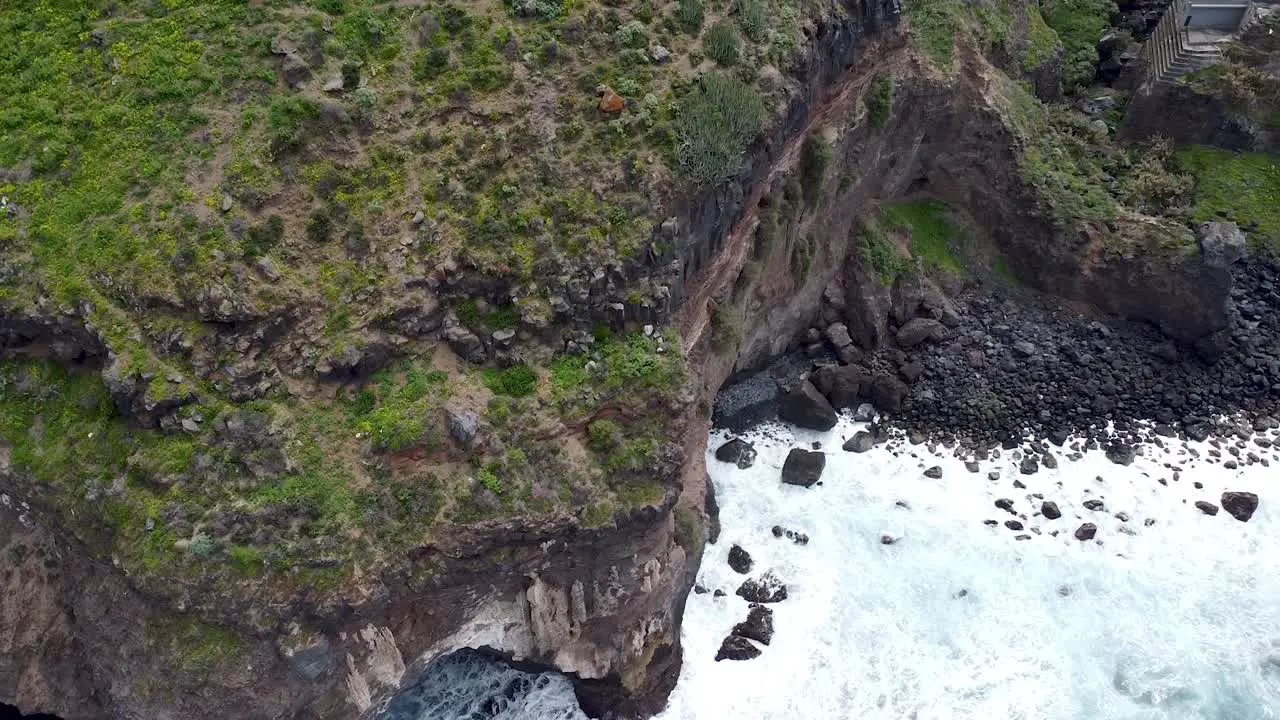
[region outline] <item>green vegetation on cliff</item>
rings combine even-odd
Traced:
[[[965,270],[956,253],[956,244],[963,239],[963,231],[952,222],[951,211],[945,203],[934,199],[924,199],[887,204],[880,208],[881,225],[890,230],[906,232],[909,236],[912,256],[920,260],[926,267],[959,273]]]
[[[1099,57],[1097,48],[1111,17],[1118,10],[1113,0],[1045,0],[1040,9],[1045,23],[1057,33],[1064,46],[1063,73],[1064,85],[1068,91],[1090,84],[1095,76]]]
[[[1194,217],[1198,220],[1212,220],[1223,216],[1241,225],[1254,240],[1280,248],[1280,158],[1272,154],[1258,153],[1239,153],[1226,150],[1198,146],[1179,149],[1177,154],[1178,162],[1195,177],[1195,200]]]

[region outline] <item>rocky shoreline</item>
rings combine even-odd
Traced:
[[[842,322],[811,329],[763,371],[734,379],[717,396],[712,423],[730,435],[751,433],[775,421],[822,433],[833,429],[843,416],[865,426],[843,439],[842,451],[861,453],[877,448],[919,461],[923,477],[941,479],[944,468],[931,462],[950,456],[972,475],[984,472],[993,492],[1002,487],[984,524],[1023,542],[1043,533],[1101,545],[1105,534],[1134,535],[1158,521],[1108,507],[1103,476],[1096,477],[1098,489],[1083,488],[1084,501],[1026,489],[1032,476],[1097,451],[1115,466],[1130,466],[1138,455],[1165,458],[1160,485],[1178,482],[1189,465],[1219,464],[1225,470],[1279,461],[1280,420],[1280,274],[1274,257],[1262,255],[1234,265],[1230,329],[1220,334],[1213,352],[1177,345],[1149,325],[1087,316],[1052,298],[1015,287],[972,287],[890,327],[891,346],[868,352],[856,346]],[[764,613],[752,588],[766,578],[748,579],[736,594],[750,601],[750,616],[726,636],[715,660],[744,660],[760,656],[762,650],[748,641]],[[805,488],[821,485],[826,458],[821,442],[793,446],[781,467],[780,482]],[[1260,504],[1256,493],[1227,489],[1189,503],[1200,513],[1248,522]],[[733,436],[715,447],[714,459],[743,471],[756,463],[757,451],[749,440]],[[727,559],[734,572],[747,574],[753,565],[748,550],[734,544]],[[807,544],[807,534],[774,526],[772,535]],[[892,546],[901,536],[886,531],[879,541]],[[994,461],[1009,465],[1011,472],[987,471]],[[1198,498],[1204,485],[1192,480]],[[786,582],[769,576],[784,592]]]
[[[883,416],[882,426],[900,429],[912,437],[954,442],[979,455],[1000,446],[1010,448],[1027,437],[1060,445],[1067,435],[1082,436],[1085,445],[1101,442],[1132,444],[1176,437],[1201,440],[1211,437],[1248,439],[1252,434],[1280,426],[1280,274],[1275,257],[1261,254],[1233,267],[1231,327],[1217,339],[1221,349],[1207,359],[1193,349],[1171,341],[1150,325],[1085,315],[1059,300],[1018,287],[972,287],[933,307],[922,305],[916,315],[891,328],[892,345],[868,352],[853,344],[842,322],[812,329],[765,370],[730,382],[718,397],[713,415],[714,426],[738,432],[775,417],[818,430],[832,426],[836,411],[871,403]]]

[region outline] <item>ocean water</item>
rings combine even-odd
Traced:
[[[728,436],[713,432],[706,459],[720,506],[721,539],[707,548],[698,580],[709,592],[690,595],[683,624],[683,672],[661,720],[1260,720],[1280,718],[1280,458],[1273,449],[1248,448],[1273,463],[1231,470],[1195,459],[1190,447],[1207,457],[1210,445],[1171,443],[1164,449],[1147,446],[1131,466],[1117,466],[1096,450],[1070,462],[1065,448],[1051,448],[1060,464],[1027,477],[1018,473],[1020,450],[984,463],[975,474],[948,451],[897,440],[857,455],[839,447],[860,425],[846,420],[827,434],[769,425],[749,435],[760,455],[747,471],[715,460],[712,452]],[[436,661],[379,716],[383,720],[583,720],[568,679],[556,674],[529,675],[479,654],[463,651]],[[752,577],[771,571],[788,585],[789,599],[773,605],[775,635],[760,657],[746,661],[713,661],[721,641],[748,613],[748,604],[733,593],[743,580],[725,561],[735,542],[752,554]],[[821,442],[828,459],[822,483],[809,489],[782,485],[779,474],[788,450]],[[1256,491],[1261,504],[1249,523],[1239,522],[1224,511],[1211,518],[1193,506],[1198,499],[1218,504],[1223,490]],[[805,547],[771,534],[774,524],[808,534]],[[1094,541],[1076,541],[1074,531],[1085,521],[1098,526]],[[1038,514],[1043,499],[1057,503],[1063,517],[1051,521]],[[994,506],[996,499],[1011,499],[1020,518]],[[944,472],[938,480],[923,475],[935,464]],[[1021,533],[1003,526],[1007,519],[1024,523]],[[1086,509],[1084,501],[1102,501],[1105,510]]]
[[[1259,720],[1280,717],[1280,526],[1280,462],[1231,470],[1194,459],[1183,444],[1146,448],[1131,466],[1121,467],[1096,451],[1073,463],[1056,447],[1059,467],[1023,477],[1011,452],[971,473],[959,459],[900,441],[862,454],[843,452],[839,444],[860,427],[846,420],[827,434],[769,426],[751,436],[760,455],[747,471],[715,460],[711,452],[727,437],[713,433],[707,460],[721,510],[722,538],[706,550],[699,582],[714,592],[690,596],[683,625],[684,667],[663,720],[759,719],[1068,720]],[[788,584],[790,598],[773,606],[775,635],[760,657],[746,661],[713,661],[721,641],[748,613],[748,604],[733,593],[743,579],[725,561],[734,542],[753,555],[752,577],[770,570]],[[822,485],[807,489],[780,484],[780,470],[789,449],[817,441],[828,454]],[[1242,524],[1224,511],[1211,518],[1193,506],[1197,499],[1218,504],[1222,490],[1255,491],[1262,500],[1251,521]],[[806,547],[771,535],[775,524],[809,534]],[[1061,519],[1039,518],[1037,493],[1060,506]],[[1076,541],[1073,531],[1085,521],[1097,524],[1096,541]],[[1000,497],[1013,500],[1020,519],[994,506]],[[1025,524],[1028,541],[1002,524],[1013,518]],[[1085,500],[1102,500],[1106,511],[1086,510]],[[942,478],[928,479],[922,471],[938,464]],[[1275,458],[1273,450],[1250,447],[1262,457]]]

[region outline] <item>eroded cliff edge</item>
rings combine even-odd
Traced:
[[[40,472],[45,444],[6,441],[0,536],[7,559],[0,689],[20,707],[70,717],[354,717],[392,693],[416,662],[459,647],[486,647],[572,673],[588,711],[645,715],[658,709],[679,672],[679,618],[706,536],[704,446],[712,399],[727,377],[784,351],[826,309],[838,306],[857,345],[872,350],[946,289],[920,256],[875,226],[881,204],[924,196],[945,201],[976,231],[971,254],[1039,289],[1158,325],[1171,337],[1212,356],[1225,321],[1229,274],[1204,258],[1189,228],[1132,211],[1107,192],[1098,129],[1045,108],[1029,91],[1055,96],[1057,52],[1033,45],[1034,9],[1015,4],[993,21],[922,3],[902,21],[893,2],[818,7],[803,28],[807,43],[790,71],[765,77],[779,103],[733,179],[669,204],[640,258],[575,277],[550,299],[486,277],[481,267],[442,264],[426,276],[405,281],[400,304],[383,308],[347,347],[307,357],[306,378],[356,383],[398,357],[438,346],[421,367],[408,365],[375,379],[371,402],[386,409],[409,388],[460,375],[454,392],[425,391],[404,401],[439,437],[433,444],[397,443],[404,428],[368,411],[318,417],[378,439],[381,451],[345,457],[340,446],[314,448],[384,495],[343,498],[335,485],[283,480],[308,462],[297,448],[315,440],[280,416],[237,403],[198,418],[188,412],[203,389],[174,369],[130,365],[91,311],[67,312],[47,303],[7,302],[5,349],[20,361],[6,369],[5,392],[25,398],[5,429],[23,434],[64,422],[66,432],[117,433],[117,412],[161,435],[187,439],[182,449],[147,437],[106,474],[67,488]],[[282,321],[232,293],[195,298],[191,307],[218,326],[211,360],[178,328],[144,328],[145,344],[164,334],[199,375],[253,399],[259,385],[279,383],[308,321]],[[599,393],[555,417],[505,399],[520,373],[468,377],[457,369],[471,358],[511,368],[539,364],[539,344],[605,347],[581,361],[549,366]],[[174,488],[264,483],[274,489],[193,517],[173,508]],[[331,533],[335,495],[365,514],[399,507],[391,537]],[[634,387],[593,381],[588,362],[635,368]],[[214,367],[241,343],[252,350],[244,368]],[[623,341],[592,337],[591,326],[603,323],[636,336]],[[85,513],[119,514],[122,525],[79,524]],[[518,336],[496,318],[518,299]],[[150,486],[141,513],[131,504],[134,485]],[[299,391],[308,401],[336,391],[323,385]],[[231,561],[226,571],[207,567],[205,553]],[[456,470],[437,488],[429,467]],[[279,558],[261,556],[273,543],[290,547]],[[182,573],[163,574],[176,548]],[[437,528],[426,541],[412,533],[419,524]],[[71,464],[56,469],[100,473],[102,468]],[[476,315],[503,326],[486,334]],[[93,456],[93,442],[66,448]],[[556,473],[582,479],[556,486]],[[228,458],[204,448],[233,448]],[[669,319],[679,334],[661,335]],[[69,381],[56,367],[77,369]]]

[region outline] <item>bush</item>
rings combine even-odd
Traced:
[[[712,73],[702,77],[696,88],[681,102],[676,122],[679,163],[686,176],[696,185],[702,186],[717,183],[731,176],[738,170],[742,154],[748,144],[762,129],[765,112],[763,102],[754,88],[735,77],[722,73]]]
[[[587,428],[588,443],[591,448],[599,452],[610,452],[619,445],[622,435],[622,430],[618,423],[608,419],[601,419],[590,423]]]
[[[564,0],[509,0],[508,5],[511,12],[518,17],[535,17],[545,20],[554,20],[564,12]]]
[[[310,217],[307,223],[306,232],[308,239],[315,243],[322,243],[328,241],[333,227],[333,222],[331,217],[327,210],[323,209],[317,209]]]
[[[817,204],[822,195],[822,182],[828,165],[832,156],[832,148],[826,140],[817,134],[812,134],[807,139],[802,149],[801,168],[801,180],[804,198],[807,205],[812,206]]]
[[[1089,84],[1095,77],[1099,60],[1097,45],[1108,24],[1110,15],[1116,11],[1116,5],[1110,0],[1044,0],[1040,11],[1047,25],[1056,31],[1064,47],[1063,68],[1062,74],[1065,89],[1071,91]]]
[[[199,558],[206,558],[211,556],[216,550],[216,545],[213,539],[208,535],[204,533],[199,533],[192,537],[187,549],[187,552],[194,557]]]
[[[704,43],[706,54],[718,64],[726,67],[733,66],[739,60],[741,52],[741,42],[735,29],[728,23],[723,22],[713,25],[707,34]]]
[[[739,22],[748,38],[755,42],[762,42],[767,38],[769,25],[768,20],[768,15],[764,6],[762,0],[739,0],[737,8]]]
[[[648,44],[648,38],[645,32],[645,28],[644,24],[637,20],[632,20],[619,27],[615,34],[615,40],[621,47],[628,48],[645,48]]]
[[[450,60],[449,51],[444,48],[432,48],[418,51],[414,57],[412,65],[412,74],[415,81],[424,82],[432,80],[448,69]]]
[[[477,477],[481,484],[491,491],[496,495],[501,496],[504,490],[502,483],[494,468],[490,467],[486,467],[478,472]]]
[[[259,257],[266,254],[282,239],[284,230],[283,220],[277,215],[271,215],[266,223],[249,227],[243,246],[245,256],[251,258]]]
[[[866,101],[870,121],[873,127],[880,128],[887,122],[892,108],[892,92],[893,88],[891,78],[881,75],[875,78],[872,82]]]
[[[676,16],[681,26],[690,34],[696,34],[700,31],[704,18],[703,0],[678,0]]]
[[[319,107],[312,99],[295,95],[275,98],[270,105],[268,111],[268,134],[272,152],[278,154],[293,149],[301,143],[305,122],[319,116]]]
[[[537,383],[537,376],[529,366],[520,364],[501,371],[491,370],[486,371],[484,375],[484,383],[493,393],[515,397],[522,397],[531,395],[535,392]]]
[[[906,260],[878,226],[870,225],[862,229],[859,234],[862,253],[862,257],[868,267],[885,286],[891,284],[898,275],[906,269],[907,265]]]

